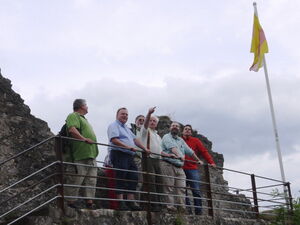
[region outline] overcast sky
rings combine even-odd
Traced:
[[[121,0],[117,1],[91,0],[26,0],[0,0],[0,65],[3,75],[11,80],[15,91],[19,93],[32,110],[32,114],[48,122],[50,128],[55,134],[60,129],[68,113],[72,111],[72,101],[76,98],[86,98],[89,106],[88,119],[93,126],[100,142],[107,143],[106,131],[108,124],[114,120],[116,109],[125,105],[129,110],[129,119],[131,123],[137,114],[145,114],[150,106],[157,106],[157,115],[169,115],[174,120],[190,124],[213,142],[213,150],[224,155],[226,167],[281,180],[274,138],[264,74],[262,69],[257,73],[248,71],[254,56],[249,52],[251,40],[253,20],[253,10],[252,1],[246,0],[206,1],[192,0],[188,1],[166,0]],[[300,1],[296,0],[257,1],[259,18],[266,35],[270,53],[266,55],[284,165],[287,180],[291,182],[294,195],[299,195],[300,185],[299,177],[300,143],[300,108],[298,100],[300,96],[300,43]],[[101,147],[100,160],[106,155],[106,149]],[[236,185],[235,179],[228,175],[232,187]]]

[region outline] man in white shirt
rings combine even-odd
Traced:
[[[155,116],[151,115],[154,113],[156,107],[149,108],[149,110],[145,120],[144,124],[141,128],[140,133],[140,139],[143,145],[150,149],[151,154],[143,160],[144,171],[155,174],[161,175],[160,156],[162,150],[161,147],[161,137],[157,133],[156,129],[159,119]],[[161,177],[154,175],[146,175],[146,180],[144,178],[144,182],[146,181],[150,184],[144,184],[148,189],[148,191],[154,193],[150,195],[151,205],[151,211],[159,211],[160,200],[160,196],[155,193],[161,193],[162,188],[161,183]]]

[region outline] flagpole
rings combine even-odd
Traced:
[[[283,165],[282,156],[280,147],[279,138],[276,122],[275,115],[272,98],[270,85],[268,75],[267,67],[266,62],[265,55],[263,55],[263,64],[265,76],[266,83],[268,96],[269,101],[270,109],[272,120],[273,127],[275,138],[277,152],[280,168],[282,182],[286,183],[285,175]],[[253,2],[253,5],[255,13],[257,16],[258,17],[256,2]],[[287,190],[285,186],[284,187],[284,194],[287,202],[288,204],[287,194]]]

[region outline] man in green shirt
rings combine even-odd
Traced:
[[[67,120],[66,118],[67,131],[70,137],[80,140],[81,141],[71,141],[71,151],[72,159],[74,163],[87,165],[88,166],[76,165],[76,170],[77,176],[68,176],[67,183],[71,185],[83,185],[95,187],[96,183],[97,169],[96,158],[98,154],[98,146],[95,144],[97,141],[95,134],[92,127],[84,116],[88,113],[88,107],[84,99],[76,99],[73,103],[73,108],[74,112],[68,115]],[[91,188],[84,188],[84,193],[85,197],[91,198],[86,201],[86,207],[91,209],[95,207],[92,200],[95,196],[95,189]],[[77,197],[79,193],[79,187],[70,187],[66,189],[65,196],[70,196]],[[76,199],[72,198],[72,200],[68,200],[67,203],[68,206],[74,208],[79,208],[75,203]]]

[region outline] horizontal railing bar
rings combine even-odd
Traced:
[[[232,201],[226,200],[216,199],[212,198],[213,201],[218,202],[223,202],[230,203],[238,205],[251,206],[252,206],[252,204],[239,202]]]
[[[269,200],[285,200],[285,198],[283,197],[279,198],[274,198]]]
[[[10,157],[7,159],[1,162],[0,163],[0,167],[7,162],[18,157],[23,154],[24,154],[29,151],[41,145],[50,140],[55,138],[55,136],[51,136],[53,137],[50,137],[46,139],[35,145],[34,145],[27,149],[11,157]]]
[[[13,221],[7,224],[8,225],[10,225],[25,217],[33,212],[37,210],[45,205],[49,204],[49,203],[58,198],[60,197],[56,196],[55,197],[49,200],[37,207],[30,211],[19,217]]]
[[[10,213],[24,205],[38,197],[47,192],[59,186],[61,186],[61,184],[57,184],[53,185],[53,186],[49,188],[44,191],[40,192],[40,193],[24,202],[10,210],[5,213],[1,215],[0,214],[0,218],[1,218],[6,215]]]
[[[71,187],[84,188],[102,190],[106,190],[125,191],[129,191],[126,189],[108,188],[98,187],[90,186],[74,185],[68,184],[64,184],[64,187]],[[170,196],[175,197],[186,198],[186,195],[180,195],[161,193],[153,192],[135,191],[131,191],[134,193],[138,193],[154,195],[165,196]],[[247,203],[237,202],[225,200],[212,199],[217,202],[225,202],[234,204],[239,205],[251,206],[251,204]],[[191,199],[197,199],[208,200],[207,198],[201,197],[200,198],[198,197],[191,196]],[[67,198],[70,196],[65,196],[63,197]],[[139,200],[135,200],[133,201],[139,202]],[[152,201],[149,202],[152,203]],[[71,196],[74,197],[76,196]]]
[[[107,190],[124,191],[129,191],[126,189],[108,188],[104,187],[84,186],[80,185],[64,184],[65,187],[70,187],[85,188],[101,190]],[[132,190],[131,192],[136,193],[145,194],[149,193],[150,195],[169,196],[180,197],[184,198],[187,196],[185,195],[177,195],[161,193],[153,192],[140,191],[136,191]],[[213,199],[214,201],[219,202],[226,202],[234,204],[239,205],[251,206],[251,204],[225,200],[219,199]],[[282,202],[278,202],[270,200],[262,199],[257,199],[259,200],[267,202],[280,203]],[[201,197],[202,198],[190,196],[191,199],[197,199],[208,200],[207,198]],[[137,199],[136,201],[138,201]]]
[[[281,186],[284,184],[273,184],[275,185],[261,186],[260,186],[255,189],[260,189],[272,187]],[[251,189],[243,189],[246,190],[253,190]]]
[[[285,182],[275,179],[262,176],[258,175],[255,175],[256,178],[258,178],[271,181],[277,182],[282,184],[283,186],[285,183]]]
[[[23,190],[23,191],[16,194],[5,200],[0,203],[1,206],[4,203],[9,201],[22,194],[33,188],[35,186],[52,177],[59,174],[60,173],[55,173],[53,174],[52,174],[44,178],[38,182],[37,182],[34,184]]]
[[[39,170],[18,181],[11,185],[1,190],[0,189],[0,193],[1,193],[12,187],[13,187],[18,184],[37,174],[50,167],[58,163],[59,163],[59,161],[55,161]]]
[[[264,206],[260,206],[260,208],[271,208],[282,207],[286,205],[287,204],[281,204],[279,205],[272,205]]]

